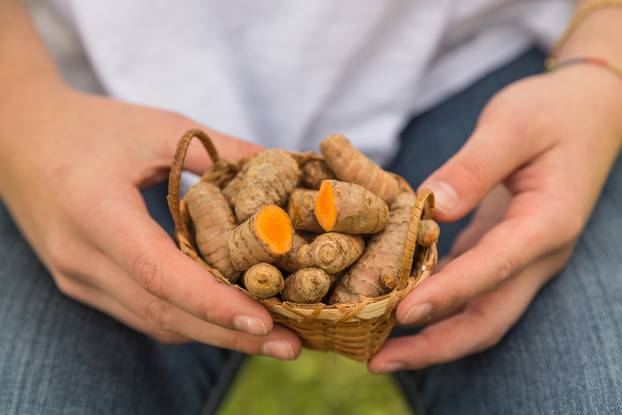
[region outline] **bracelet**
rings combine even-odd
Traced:
[[[564,67],[576,64],[589,64],[599,66],[603,68],[607,69],[622,79],[622,68],[617,66],[606,60],[598,57],[587,56],[583,57],[576,57],[565,59],[558,61],[554,58],[550,57],[546,59],[545,63],[545,67],[546,71],[550,72]]]
[[[622,68],[617,66],[605,59],[598,57],[590,56],[576,57],[565,59],[558,61],[556,57],[563,46],[574,33],[579,25],[591,14],[601,9],[613,6],[622,6],[622,0],[595,0],[584,3],[575,13],[571,21],[563,34],[553,47],[551,52],[545,63],[545,69],[550,72],[570,65],[579,64],[589,64],[599,66],[608,70],[617,76],[622,79]]]
[[[622,0],[595,0],[593,1],[589,1],[583,4],[575,13],[571,21],[561,37],[555,44],[550,54],[550,58],[555,58],[562,47],[568,40],[576,30],[579,25],[591,14],[601,9],[613,6],[622,6]]]

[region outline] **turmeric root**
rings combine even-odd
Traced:
[[[301,180],[303,185],[310,189],[319,189],[322,181],[336,179],[334,174],[327,165],[325,161],[319,160],[311,160],[305,164],[302,168]]]
[[[361,257],[338,283],[330,299],[330,304],[353,302],[363,297],[375,297],[385,293],[396,287],[401,278],[406,278],[410,272],[415,245],[416,229],[412,229],[411,217],[415,208],[416,196],[411,193],[402,193],[393,202],[388,223],[384,231],[374,236]]]
[[[291,155],[301,168],[308,162],[312,160],[322,160],[322,157],[316,152],[307,150],[302,152],[294,151],[287,153]]]
[[[314,211],[318,192],[314,190],[300,189],[295,189],[291,195],[288,204],[288,213],[292,222],[294,229],[299,230],[317,233],[323,233],[324,231],[318,222],[315,216]]]
[[[236,217],[241,222],[249,218],[263,207],[272,204],[283,205],[298,183],[300,175],[300,170],[295,160],[285,151],[278,149],[268,149],[254,156],[245,166],[245,171],[242,177],[239,190],[233,198]]]
[[[439,225],[433,220],[422,220],[419,222],[419,226],[417,234],[417,243],[423,246],[428,247],[438,240],[440,232]]]
[[[290,251],[286,254],[284,256],[280,257],[274,262],[276,266],[285,271],[289,273],[293,273],[300,269],[308,265],[306,265],[301,262],[298,254],[298,250],[303,246],[307,245],[308,243],[306,239],[298,233],[294,233],[293,238],[292,247]]]
[[[332,276],[346,268],[359,258],[363,251],[365,244],[363,239],[359,236],[330,232],[318,236],[309,244],[304,238],[297,234],[294,235],[294,240],[291,251],[284,256],[277,259],[275,263],[278,267],[290,273],[295,272],[302,268],[313,267],[321,268]]]
[[[364,187],[381,198],[387,203],[391,203],[396,196],[400,193],[401,189],[398,179],[390,173],[386,171],[354,147],[346,137],[340,134],[335,134],[329,136],[320,143],[320,148],[321,152],[325,158],[327,164],[339,180],[360,185]]]
[[[321,235],[316,238],[309,244],[303,245],[297,249],[296,255],[299,259],[299,263],[309,267],[318,267],[330,274],[338,273],[349,266],[360,257],[363,252],[365,245],[363,237],[334,232],[330,232]]]
[[[235,205],[235,198],[239,192],[242,186],[242,182],[245,175],[250,165],[249,162],[256,155],[252,155],[238,161],[238,166],[241,166],[235,175],[222,187],[222,192],[225,198],[233,208]]]
[[[377,233],[385,228],[389,214],[388,206],[383,200],[371,192],[356,184],[332,180],[323,181],[317,196],[314,213],[319,223],[324,230],[342,232],[352,234],[360,234]]]
[[[284,278],[280,270],[272,265],[265,263],[259,263],[254,265],[245,272],[243,278],[244,285],[248,291],[255,295],[258,298],[267,298],[275,296],[282,291],[285,285]]]
[[[242,180],[244,175],[244,171],[239,171],[233,178],[233,179],[229,181],[222,191],[223,195],[227,201],[231,206],[235,206],[235,197],[239,192],[242,186]]]
[[[303,268],[286,278],[285,283],[285,287],[282,293],[284,300],[299,303],[319,303],[327,293],[330,288],[331,278],[326,272],[319,268]]]
[[[223,276],[232,282],[236,281],[240,274],[232,263],[228,247],[228,241],[230,234],[235,227],[236,222],[230,207],[224,198],[219,188],[212,184],[201,180],[190,189],[185,198],[189,214],[192,220],[195,230],[195,237],[198,250],[207,263],[221,272]]]
[[[208,182],[213,184],[221,189],[229,182],[233,179],[239,170],[237,164],[223,159],[220,159],[209,169],[202,175],[201,180]]]
[[[255,264],[262,262],[271,263],[291,250],[293,237],[293,229],[289,217],[285,211],[276,205],[269,205],[262,208],[247,220],[235,228],[231,233],[228,241],[228,245],[232,263],[235,269],[242,271],[246,270]]]

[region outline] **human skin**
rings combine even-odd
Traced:
[[[60,291],[72,298],[99,310],[135,329],[163,342],[176,343],[191,340],[253,354],[264,354],[283,359],[293,359],[300,353],[300,341],[291,331],[274,325],[269,314],[261,305],[234,289],[218,283],[199,265],[177,250],[174,243],[149,215],[139,190],[143,186],[164,180],[173,157],[177,138],[187,129],[199,127],[209,132],[224,158],[235,159],[257,152],[259,147],[225,135],[177,114],[81,93],[71,89],[63,82],[32,27],[30,20],[18,0],[3,1],[0,10],[0,152],[0,196],[25,237],[51,274]],[[188,170],[200,173],[210,165],[203,151],[193,145],[187,163]]]
[[[486,106],[473,133],[461,150],[428,178],[421,186],[434,190],[437,200],[437,218],[442,221],[455,221],[480,205],[471,223],[457,238],[449,256],[443,260],[439,270],[403,300],[396,311],[399,323],[426,325],[418,334],[389,340],[369,363],[368,369],[376,374],[403,369],[416,369],[457,359],[494,346],[518,320],[542,286],[564,267],[581,232],[588,219],[622,144],[622,80],[612,72],[596,66],[579,63],[551,73],[525,78],[503,89]],[[559,58],[582,56],[598,56],[622,66],[622,7],[612,7],[595,12],[584,21],[561,51]]]

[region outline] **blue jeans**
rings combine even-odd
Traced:
[[[396,376],[416,414],[622,414],[622,243],[622,158],[618,158],[591,218],[566,268],[541,290],[522,318],[496,346],[488,350],[452,363],[436,366],[419,372],[400,372]],[[413,121],[403,133],[403,148],[393,164],[393,169],[415,183],[420,183],[428,174],[456,151],[474,127],[479,112],[496,91],[514,80],[540,72],[544,56],[536,50],[532,50]],[[441,233],[441,250],[445,252],[463,223],[446,227]]]
[[[68,414],[154,414],[214,412],[243,358],[241,354],[196,344],[177,346],[161,345],[99,313],[62,296],[55,287],[52,280],[18,232],[5,209],[0,206],[0,412],[8,414]],[[617,163],[602,194],[593,216],[569,264],[563,272],[541,291],[525,315],[503,340],[492,349],[458,361],[417,372],[401,372],[397,376],[406,397],[421,414],[553,413],[590,414],[622,413],[622,257],[619,253],[622,225],[622,162]],[[468,89],[413,120],[402,135],[402,148],[391,168],[417,184],[459,148],[473,128],[478,114],[491,95],[510,81],[541,71],[542,54],[531,51],[489,75]],[[163,197],[164,188],[160,186],[145,191],[145,197],[152,213],[167,229],[171,228]],[[464,222],[443,227],[442,251],[446,249]]]

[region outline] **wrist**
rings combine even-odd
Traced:
[[[622,144],[622,80],[608,73],[606,69],[598,66],[587,64],[576,64],[556,70],[545,75],[560,85],[557,89],[562,95],[558,97],[560,104],[575,102],[581,110],[577,111],[577,116],[585,118],[585,125],[592,129],[590,134],[602,140],[611,140],[613,147],[617,150]]]
[[[578,58],[578,62],[560,67],[552,72],[550,76],[557,78],[568,85],[585,103],[586,110],[596,118],[606,118],[611,134],[616,135],[618,140],[622,142],[622,78],[618,71],[606,66],[611,65],[617,68],[622,68],[622,37],[622,4],[616,4],[602,7],[590,12],[584,18],[579,10],[575,22],[571,23],[567,32],[551,54],[558,63]],[[607,64],[597,64],[588,62],[590,57],[605,61]],[[597,115],[594,108],[599,108]]]
[[[54,74],[43,73],[39,74],[34,73],[30,76],[3,76],[0,80],[0,90],[2,90],[2,96],[0,99],[0,121],[4,121],[11,120],[17,111],[23,111],[25,106],[30,107],[53,102],[60,96],[69,93],[71,89],[62,79]]]
[[[593,56],[605,59],[618,66],[622,66],[622,33],[622,5],[601,8],[593,12],[580,21],[570,35],[557,51],[556,56],[558,60],[581,56]]]

